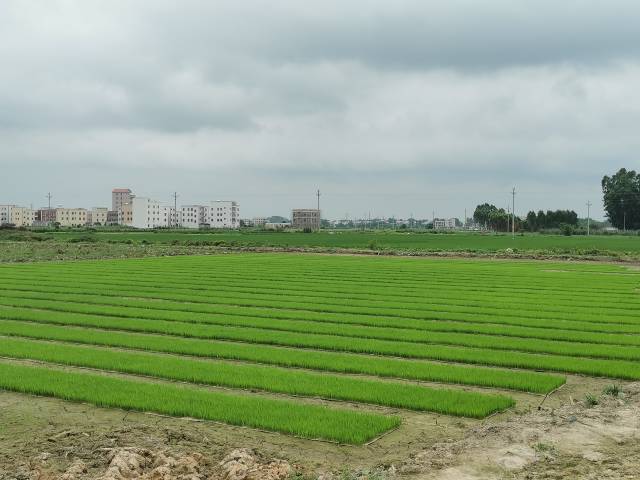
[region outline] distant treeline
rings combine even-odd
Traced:
[[[546,230],[560,230],[573,229],[578,226],[578,214],[572,210],[557,210],[553,211],[549,210],[545,212],[541,210],[537,213],[531,210],[524,220],[516,216],[515,219],[515,230],[541,231]],[[479,224],[495,231],[509,231],[512,227],[511,222],[513,218],[511,214],[503,209],[487,203],[478,206],[474,212],[474,220]]]
[[[578,214],[572,210],[558,210],[552,211],[548,209],[546,213],[541,210],[537,212],[529,211],[526,217],[525,224],[523,227],[530,231],[537,231],[551,229],[559,229],[568,226],[578,226]]]

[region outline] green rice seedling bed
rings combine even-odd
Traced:
[[[546,354],[541,354],[462,347],[435,345],[424,345],[405,342],[280,331],[254,328],[205,325],[163,320],[135,319],[39,310],[16,309],[10,311],[0,308],[0,318],[32,321],[62,325],[84,326],[104,329],[166,334],[185,337],[237,341],[250,343],[320,349],[324,350],[466,363],[494,366],[575,373],[626,379],[640,379],[640,363],[631,361],[597,359]]]
[[[297,402],[246,395],[224,393],[186,386],[139,381],[90,373],[66,371],[39,366],[25,366],[0,361],[0,389],[89,403],[101,407],[112,407],[223,422],[233,425],[244,426],[291,434],[306,438],[327,440],[353,444],[362,444],[399,425],[400,418],[377,414],[305,404]]]
[[[516,403],[509,396],[448,389],[438,389],[410,384],[395,383],[281,368],[220,361],[204,361],[170,355],[123,351],[98,347],[91,347],[0,337],[0,356],[33,360],[133,374],[137,374],[194,383],[245,389],[259,389],[263,391],[366,403],[473,418],[482,418],[512,406]]]
[[[521,370],[510,370],[436,362],[390,358],[375,356],[282,347],[267,345],[187,338],[80,327],[72,327],[6,320],[1,320],[0,325],[0,334],[39,339],[46,339],[90,345],[95,345],[214,358],[237,360],[289,367],[311,369],[341,373],[364,374],[374,376],[499,388],[536,393],[549,393],[565,383],[565,378],[561,376]]]
[[[331,324],[313,321],[295,320],[277,320],[260,318],[229,316],[214,316],[203,314],[95,304],[68,303],[63,301],[14,299],[6,298],[0,300],[1,305],[13,307],[25,307],[29,306],[43,310],[148,320],[162,320],[173,322],[200,324],[199,332],[206,332],[205,325],[220,325],[223,329],[227,327],[244,327],[251,329],[269,330],[274,332],[301,333],[347,337],[353,337],[359,339],[373,339],[425,344],[423,348],[429,348],[434,345],[445,345],[466,346],[500,350],[536,352],[582,357],[632,359],[640,359],[640,347],[629,345],[615,345],[588,343],[577,343],[565,341],[539,339],[534,342],[526,338],[451,332],[431,332],[420,330],[399,329],[386,327],[368,327],[355,325]],[[128,299],[120,299],[124,304]],[[185,334],[189,334],[188,328]]]
[[[400,380],[413,380],[546,393],[563,384],[564,376],[540,371],[591,375],[633,380],[640,380],[640,272],[618,266],[561,263],[414,259],[407,258],[269,254],[223,255],[56,263],[0,266],[0,356],[48,363],[43,368],[63,377],[79,366],[118,373],[97,377],[161,388],[185,388],[195,396],[221,393],[195,386],[178,387],[167,380],[245,391],[227,394],[256,401],[272,401],[265,394],[295,395],[292,405],[317,408],[301,400],[305,396],[481,418],[512,405],[509,397],[430,385],[415,385]],[[360,443],[397,425],[398,419],[385,419],[385,428],[355,428],[367,432],[347,440],[344,433],[311,432],[296,421],[262,424],[251,407],[247,411],[247,425],[306,436]],[[123,406],[118,399],[112,406],[156,411],[144,405]],[[0,362],[3,368],[27,368],[14,362]],[[232,424],[246,424],[235,417],[216,419]],[[54,365],[69,365],[64,371]],[[138,375],[136,380],[121,375]]]

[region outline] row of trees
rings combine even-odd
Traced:
[[[516,216],[515,221],[515,226],[516,230],[525,229],[531,231],[538,231],[548,229],[562,229],[568,226],[575,227],[578,225],[578,215],[575,211],[569,210],[543,211],[541,210],[537,213],[531,210],[524,221]],[[491,204],[486,203],[477,206],[473,214],[474,221],[494,231],[509,231],[511,227],[512,218],[511,214],[503,209]]]
[[[572,210],[558,210],[554,211],[548,210],[546,213],[541,210],[537,212],[531,211],[526,215],[526,229],[530,231],[538,231],[548,229],[555,229],[562,228],[568,225],[571,226],[578,226],[578,214]]]

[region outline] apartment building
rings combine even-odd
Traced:
[[[90,222],[91,218],[90,212],[86,209],[82,208],[56,208],[56,221],[60,226],[67,227],[78,227],[87,225]]]
[[[35,218],[35,213],[33,209],[27,207],[23,207],[13,206],[11,210],[10,223],[14,224],[17,227],[23,227],[32,226],[34,222]]]
[[[292,227],[298,229],[303,229],[320,230],[320,225],[321,213],[319,209],[292,209]]]
[[[107,225],[108,221],[108,214],[109,210],[105,207],[93,207],[90,213],[90,224],[97,225]]]
[[[254,217],[252,220],[253,226],[256,227],[264,227],[267,222],[267,217]]]
[[[133,223],[133,205],[131,201],[127,203],[123,203],[120,210],[118,212],[118,218],[117,223],[121,225],[131,226]]]
[[[145,197],[134,197],[132,200],[132,226],[136,228],[146,229],[159,228],[177,227],[177,216],[173,208],[162,204],[158,201]]]
[[[12,223],[11,220],[12,209],[15,208],[15,205],[0,205],[0,225],[3,225]]]
[[[231,201],[213,201],[208,205],[186,205],[179,208],[178,214],[179,226],[183,228],[189,228],[193,229],[202,228],[227,228],[232,229],[239,228],[240,224],[240,215],[238,203]]]
[[[107,213],[107,225],[118,225],[120,222],[120,213],[122,212],[111,210],[110,209]]]
[[[221,201],[211,201],[205,218],[205,225],[207,225],[211,228],[228,228],[232,229],[239,228],[240,224],[240,216],[239,205],[234,201]]]
[[[200,205],[188,205],[179,207],[178,214],[179,226],[183,228],[198,229],[206,225],[206,220],[208,212],[208,207]]]
[[[120,211],[124,204],[130,204],[134,196],[131,190],[127,188],[114,188],[112,191],[112,211]]]

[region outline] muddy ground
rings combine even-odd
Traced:
[[[366,446],[358,447],[298,439],[283,435],[218,424],[117,410],[5,392],[0,392],[0,480],[17,479],[96,479],[114,480],[140,478],[164,480],[313,478],[334,479],[366,478],[373,479],[550,479],[570,478],[603,479],[640,478],[640,383],[620,384],[623,390],[619,396],[605,395],[601,391],[612,382],[604,379],[569,377],[568,384],[545,399],[534,395],[516,395],[518,406],[513,410],[479,421],[383,409],[403,416],[403,427]],[[585,400],[586,393],[594,394],[599,403],[590,407]]]

